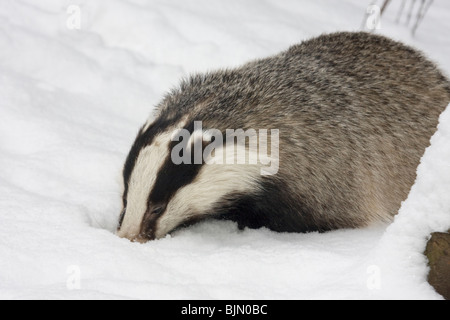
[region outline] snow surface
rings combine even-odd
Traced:
[[[247,0],[146,1],[142,0],[69,0],[1,0],[0,7],[0,299],[124,299],[442,299],[426,282],[427,267],[423,252],[429,232],[450,229],[450,108],[442,115],[440,127],[418,170],[418,180],[395,220],[390,226],[380,225],[358,230],[341,230],[320,234],[279,234],[264,229],[239,231],[232,222],[208,221],[180,231],[164,239],[143,244],[132,243],[113,235],[121,205],[120,173],[124,160],[138,129],[167,90],[177,84],[180,78],[192,72],[239,65],[251,59],[277,53],[293,44],[325,32],[360,29],[368,1]],[[450,74],[450,2],[435,1],[415,38],[404,25],[394,23],[399,1],[394,1],[382,21],[380,32],[418,47]],[[73,11],[68,10],[72,4],[81,11],[81,29],[73,29]]]

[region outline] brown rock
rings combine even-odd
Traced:
[[[446,300],[450,300],[450,233],[433,233],[431,238],[428,243],[424,254],[428,257],[430,270],[428,277],[428,282],[434,287],[437,292],[443,296]]]

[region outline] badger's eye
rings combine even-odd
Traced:
[[[164,208],[165,207],[159,206],[155,208],[150,212],[155,215],[160,215],[162,212],[163,214]]]

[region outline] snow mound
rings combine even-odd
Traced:
[[[450,199],[449,195],[450,189],[450,104],[441,116],[438,130],[431,140],[431,145],[426,151],[417,170],[417,179],[407,199],[403,204],[395,220],[387,229],[381,240],[374,257],[380,263],[380,270],[386,269],[390,275],[385,279],[386,285],[386,294],[400,295],[400,291],[393,294],[399,287],[403,291],[408,282],[412,287],[408,294],[404,293],[404,297],[417,298],[421,296],[414,286],[420,287],[424,292],[433,291],[426,282],[428,271],[426,258],[423,254],[431,233],[436,232],[447,232],[450,228]]]

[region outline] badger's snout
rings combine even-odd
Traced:
[[[119,219],[117,234],[119,237],[128,239],[133,242],[145,243],[145,242],[156,239],[155,233],[156,225],[157,220],[162,213],[165,209],[165,207],[161,205],[156,205],[152,206],[149,206],[140,224],[132,224],[128,223],[124,224],[128,212],[129,215],[128,210],[123,210]]]
[[[146,234],[130,235],[126,235],[120,234],[118,231],[117,235],[122,238],[130,240],[132,242],[144,243],[153,240],[155,240],[155,238],[153,234]]]
[[[144,243],[149,241],[151,240],[155,240],[154,234],[139,234],[138,236],[132,239],[130,239],[132,243],[133,242]]]
[[[117,232],[116,233],[119,237],[127,239],[131,241],[132,242],[144,243],[151,240],[155,240],[156,239],[154,230],[152,227],[148,227],[143,230],[142,230],[138,233],[134,232],[130,232],[127,230],[123,230],[122,228],[118,228]]]

